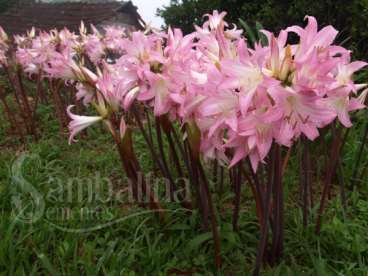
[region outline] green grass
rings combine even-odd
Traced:
[[[196,211],[188,214],[175,203],[164,204],[168,210],[165,222],[159,222],[156,214],[147,214],[136,216],[101,229],[84,233],[70,233],[59,229],[51,224],[68,229],[86,229],[115,218],[122,218],[145,210],[115,198],[107,202],[99,201],[96,196],[106,197],[109,193],[109,182],[112,188],[112,194],[116,195],[125,185],[119,159],[108,134],[102,134],[101,127],[95,126],[88,130],[88,137],[71,146],[67,145],[67,136],[61,138],[50,107],[40,107],[39,116],[42,120],[43,138],[37,143],[30,143],[25,151],[20,144],[8,137],[4,127],[0,128],[0,275],[162,275],[186,273],[181,275],[249,275],[254,264],[259,231],[253,201],[249,195],[249,186],[244,193],[238,233],[231,230],[231,206],[232,194],[227,191],[221,200],[216,198],[222,244],[223,268],[221,272],[215,272],[211,234],[200,232],[200,217]],[[285,181],[286,195],[285,244],[284,261],[275,268],[265,267],[262,275],[368,275],[368,218],[367,181],[360,181],[358,190],[349,195],[349,208],[343,211],[338,197],[328,202],[328,211],[324,217],[321,237],[314,234],[315,209],[311,215],[309,228],[304,229],[302,225],[302,215],[294,195],[298,185],[296,158],[293,158]],[[46,210],[58,210],[67,207],[73,211],[88,207],[94,210],[98,217],[80,219],[78,211],[68,220],[51,212],[32,224],[18,223],[14,216],[14,198],[20,191],[16,181],[12,181],[11,166],[24,151],[40,157],[26,160],[22,174],[44,200]],[[354,153],[357,147],[362,124],[358,124],[346,146],[343,161],[346,178],[351,174]],[[139,149],[138,157],[146,171],[154,169],[143,139],[135,134],[135,147]],[[72,179],[83,179],[82,185],[81,200],[76,199],[79,187]],[[32,193],[22,193],[21,202],[34,202]],[[93,199],[88,198],[88,191],[82,189],[89,185],[93,186]]]

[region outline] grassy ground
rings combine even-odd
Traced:
[[[222,198],[215,198],[220,226],[224,264],[221,272],[214,271],[211,235],[200,231],[200,220],[197,212],[188,213],[183,211],[177,203],[164,204],[168,211],[164,222],[160,222],[154,213],[142,213],[143,209],[127,202],[121,190],[126,188],[118,157],[108,135],[101,135],[101,129],[96,126],[88,131],[88,137],[71,146],[67,145],[67,137],[60,137],[57,124],[53,119],[53,108],[41,107],[38,115],[42,120],[43,138],[37,143],[30,143],[26,150],[6,133],[3,121],[0,128],[0,275],[7,275],[191,275],[250,275],[254,263],[259,232],[253,202],[249,195],[249,186],[244,193],[238,232],[233,232],[231,225],[231,193],[226,191]],[[360,181],[358,190],[349,194],[347,211],[343,209],[337,196],[329,202],[320,238],[314,234],[315,208],[312,212],[308,229],[303,228],[296,192],[298,184],[296,161],[292,160],[285,182],[286,214],[284,261],[277,267],[264,269],[263,275],[368,275],[368,206],[367,193],[368,181]],[[361,128],[359,124],[352,133],[345,149],[343,164],[347,180],[353,168],[354,153],[357,149]],[[134,145],[140,149],[139,158],[146,170],[154,170],[144,143],[138,135]],[[25,152],[29,155],[22,167],[20,176],[14,168]],[[27,218],[33,218],[34,223],[27,223]]]

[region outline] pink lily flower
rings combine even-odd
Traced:
[[[246,113],[251,105],[254,96],[257,90],[264,79],[261,69],[259,66],[250,62],[244,63],[239,62],[235,61],[223,61],[221,64],[221,71],[225,74],[226,78],[220,87],[220,89],[238,89],[239,91],[241,111],[244,115]]]
[[[67,113],[70,118],[72,119],[68,127],[70,131],[69,144],[76,141],[74,138],[78,133],[92,125],[98,122],[103,120],[103,116],[82,116],[76,115],[71,112],[71,109],[75,106],[69,106],[67,109]]]
[[[349,87],[341,87],[329,92],[330,96],[321,100],[326,103],[328,107],[335,112],[339,120],[344,126],[348,128],[352,126],[349,116],[349,112],[361,109],[366,107],[356,99],[350,99],[349,95],[350,91]]]
[[[359,86],[353,82],[352,77],[354,73],[367,66],[368,64],[365,62],[359,61],[355,61],[355,62],[344,64],[341,63],[337,64],[336,74],[335,78],[337,82],[336,85],[349,87],[350,90],[356,92],[357,90],[362,88],[362,86]]]
[[[43,68],[51,77],[60,79],[69,80],[77,80],[81,78],[82,74],[82,73],[76,62],[73,59],[73,54],[70,50],[65,50],[65,51],[61,53],[57,52],[54,52],[48,63],[48,67]]]
[[[204,15],[204,17],[208,17],[208,21],[204,23],[203,27],[205,28],[209,28],[212,30],[217,30],[218,28],[222,28],[222,30],[225,26],[229,26],[228,25],[224,20],[224,16],[225,17],[227,13],[226,12],[222,12],[220,13],[216,10],[212,12],[214,13],[212,14],[208,14]]]
[[[295,57],[298,62],[302,62],[307,60],[312,52],[317,48],[321,50],[325,49],[331,45],[339,32],[331,26],[327,26],[318,31],[318,27],[316,19],[312,16],[306,16],[308,23],[304,30],[299,26],[293,26],[286,29],[287,32],[293,32],[297,34],[300,38],[300,44],[295,54]]]

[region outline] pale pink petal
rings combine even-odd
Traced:
[[[122,140],[125,135],[127,128],[126,121],[125,123],[124,117],[122,117],[120,123],[119,132],[120,130],[120,136]]]

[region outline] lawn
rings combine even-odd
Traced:
[[[249,275],[254,265],[259,233],[254,202],[250,195],[249,186],[244,182],[238,232],[233,232],[231,223],[233,194],[227,189],[215,199],[222,244],[223,267],[221,272],[214,270],[211,234],[200,230],[200,215],[195,211],[186,211],[176,202],[165,202],[165,219],[159,220],[157,215],[131,202],[127,194],[127,186],[115,148],[109,136],[98,126],[89,129],[77,144],[68,145],[67,134],[61,135],[54,117],[52,107],[40,106],[38,117],[42,119],[42,138],[37,142],[30,141],[26,149],[7,133],[5,121],[0,122],[0,275]],[[368,180],[359,180],[357,189],[348,193],[348,206],[344,211],[338,195],[338,189],[334,190],[325,215],[320,237],[314,234],[315,215],[318,205],[311,211],[308,227],[304,230],[297,192],[299,183],[297,161],[295,156],[290,162],[288,172],[284,180],[286,204],[285,233],[285,245],[283,262],[275,267],[265,267],[262,275],[368,275]],[[348,182],[353,169],[354,154],[358,147],[363,126],[357,123],[352,130],[344,150],[343,164],[345,181]],[[158,177],[143,140],[138,133],[135,137],[135,147],[139,149],[139,158],[146,171],[151,171],[154,177]],[[320,183],[314,183],[314,187],[318,190]],[[212,183],[211,190],[218,187]],[[359,116],[366,116],[363,111]]]

